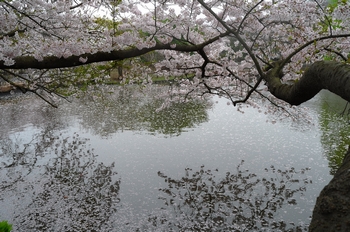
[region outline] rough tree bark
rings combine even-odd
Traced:
[[[324,187],[317,199],[313,214],[311,223],[309,227],[310,232],[350,232],[350,146],[348,151],[344,158],[343,162],[341,166],[337,171],[333,178],[328,185]]]

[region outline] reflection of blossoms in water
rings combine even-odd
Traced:
[[[37,160],[42,157],[40,161],[28,163],[24,166],[23,162],[13,162],[1,171],[8,173],[4,176],[9,176],[15,169],[17,174],[19,169],[27,169],[15,179],[8,178],[7,182],[2,182],[0,187],[5,195],[17,195],[18,199],[15,203],[18,209],[14,218],[14,229],[18,231],[112,231],[110,217],[115,213],[118,202],[120,180],[116,180],[116,174],[113,170],[114,164],[107,166],[102,163],[96,163],[96,155],[87,145],[87,139],[81,139],[77,133],[70,137],[57,136],[47,131],[40,136],[36,136],[35,142],[25,144],[22,152],[17,151],[11,154],[16,157],[18,153],[23,154],[22,161],[31,160],[35,155]]]
[[[206,170],[203,165],[198,172],[186,167],[184,177],[175,180],[158,171],[158,176],[163,179],[168,187],[160,188],[160,198],[164,203],[164,207],[157,209],[143,209],[136,212],[132,204],[122,203],[117,206],[117,211],[111,217],[113,231],[209,231],[307,231],[307,223],[298,225],[277,219],[278,215],[285,205],[297,205],[297,195],[301,195],[306,189],[306,185],[312,182],[304,176],[308,168],[297,171],[292,167],[285,170],[277,170],[273,166],[265,169],[268,177],[259,177],[255,174],[243,169],[241,163],[235,172],[227,173],[220,179],[216,175],[220,175],[219,171]]]
[[[164,201],[166,207],[164,209],[173,211],[174,215],[172,219],[164,216],[151,216],[150,219],[157,226],[164,224],[176,231],[249,231],[274,230],[289,231],[291,225],[283,221],[276,221],[275,217],[280,209],[287,204],[296,206],[297,202],[295,195],[301,193],[306,190],[305,186],[311,182],[309,179],[300,177],[308,169],[304,169],[298,172],[292,168],[284,170],[276,170],[273,166],[265,170],[271,174],[272,178],[260,178],[247,170],[243,171],[240,164],[235,173],[226,173],[225,177],[220,179],[215,176],[218,171],[205,170],[203,166],[196,172],[188,168],[186,170],[186,175],[180,179],[174,179],[160,172],[157,174],[167,182],[168,187],[161,189],[162,195],[160,198]],[[300,231],[307,228],[305,225],[298,225],[293,229]]]
[[[221,178],[216,177],[221,173],[217,171],[206,170],[202,166],[198,172],[187,168],[184,177],[176,180],[158,171],[158,176],[165,180],[167,186],[160,189],[160,199],[165,203],[165,207],[158,209],[144,209],[136,213],[132,206],[119,201],[120,180],[116,180],[116,174],[113,170],[114,165],[107,166],[101,163],[96,163],[96,156],[93,151],[88,145],[88,140],[81,138],[78,134],[68,137],[57,135],[50,128],[34,139],[31,144],[25,144],[23,148],[11,153],[8,148],[8,160],[6,166],[2,171],[7,172],[8,176],[15,170],[27,170],[14,179],[8,179],[6,187],[2,181],[2,188],[7,195],[12,194],[27,200],[15,202],[18,209],[14,218],[14,228],[21,232],[24,227],[28,231],[76,231],[247,231],[275,229],[285,231],[291,226],[285,222],[277,221],[275,217],[280,209],[286,204],[296,205],[297,201],[295,195],[303,192],[309,181],[301,176],[306,170],[296,171],[292,168],[282,171],[271,167],[267,170],[269,178],[260,177],[238,166],[235,172],[227,173]],[[295,226],[295,230],[303,230],[303,226]],[[22,154],[21,159],[17,159],[18,154]],[[12,181],[13,185],[7,185]],[[33,157],[39,159],[34,161]]]
[[[164,85],[153,85],[141,88],[134,86],[108,86],[104,88],[98,88],[101,93],[97,98],[96,90],[90,90],[84,93],[76,104],[78,104],[72,110],[77,110],[80,118],[80,122],[83,127],[88,129],[94,134],[98,134],[104,137],[107,137],[119,131],[123,131],[127,130],[134,131],[141,131],[152,134],[158,134],[166,136],[176,136],[209,120],[207,111],[212,105],[208,99],[193,99],[185,101],[181,99],[177,101],[173,100],[168,106],[160,110],[163,104],[169,100],[168,92],[171,86]]]
[[[185,176],[179,179],[174,179],[158,171],[158,176],[165,180],[167,186],[160,189],[160,198],[166,206],[160,209],[146,209],[136,212],[132,206],[119,201],[120,180],[116,179],[116,174],[113,170],[114,165],[107,166],[101,163],[96,163],[96,156],[93,151],[88,145],[88,141],[75,134],[71,137],[66,137],[52,133],[52,127],[42,133],[38,135],[29,143],[11,150],[10,141],[2,145],[2,149],[7,148],[6,168],[2,168],[3,176],[8,178],[6,182],[1,182],[1,188],[4,196],[11,194],[23,199],[15,202],[17,209],[13,222],[14,228],[18,231],[46,231],[249,231],[269,229],[285,231],[290,227],[287,222],[277,221],[275,217],[280,209],[286,204],[296,205],[297,201],[295,196],[305,191],[305,187],[310,181],[302,176],[307,169],[297,172],[292,168],[285,170],[277,170],[273,167],[266,169],[269,178],[260,177],[243,169],[241,164],[235,172],[227,173],[222,178],[218,178],[219,171],[206,170],[203,165],[197,172],[189,168],[185,169]],[[11,180],[11,174],[18,173],[20,168],[23,172]],[[293,229],[301,231],[305,227],[297,226]]]

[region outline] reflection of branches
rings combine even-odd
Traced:
[[[282,221],[278,222],[274,220],[276,214],[285,204],[296,205],[295,194],[305,191],[305,185],[312,182],[307,179],[298,179],[294,174],[303,174],[308,169],[304,169],[297,173],[293,167],[284,171],[275,169],[273,166],[265,170],[272,173],[276,177],[272,178],[258,178],[256,174],[251,173],[247,170],[243,171],[241,166],[243,162],[237,168],[235,173],[226,173],[225,177],[221,179],[216,178],[215,175],[218,171],[205,170],[203,166],[196,172],[189,168],[185,170],[186,175],[180,179],[173,179],[160,172],[157,174],[167,182],[168,186],[167,188],[160,189],[163,194],[160,198],[164,201],[165,205],[173,210],[178,219],[177,222],[168,222],[170,227],[179,229],[181,231],[245,231],[258,230],[262,228],[276,229],[287,231],[287,223]],[[299,225],[297,229],[303,229]]]
[[[78,134],[65,138],[62,135],[58,136],[53,133],[46,133],[41,136],[37,136],[31,143],[25,144],[20,157],[7,160],[5,166],[1,170],[8,178],[1,183],[1,188],[3,196],[10,195],[18,197],[15,203],[18,210],[14,218],[14,226],[21,228],[26,228],[26,231],[77,231],[110,231],[110,218],[116,211],[116,206],[119,201],[118,197],[120,180],[116,180],[114,169],[114,164],[107,166],[101,163],[96,164],[96,155],[86,145],[87,139],[80,138]],[[6,154],[10,149],[2,149],[2,153]],[[19,174],[14,179],[12,174]],[[30,200],[29,205],[25,200]],[[16,143],[15,147],[20,148]]]
[[[50,126],[40,133],[34,136],[29,142],[24,144],[21,147],[19,144],[20,141],[13,141],[9,139],[5,139],[1,140],[0,149],[0,157],[2,158],[2,162],[0,166],[0,170],[2,174],[2,180],[0,183],[0,189],[3,191],[8,191],[13,189],[18,182],[24,181],[25,177],[32,173],[33,170],[37,164],[38,158],[43,156],[46,149],[52,145],[54,139],[47,139],[52,137],[53,135],[51,126]]]
[[[96,164],[95,156],[92,152],[92,150],[86,149],[86,142],[77,135],[72,138],[58,139],[53,146],[56,157],[49,162],[45,167],[45,172],[42,177],[47,180],[39,182],[43,190],[35,196],[32,202],[27,208],[27,212],[21,214],[19,217],[24,219],[23,224],[27,228],[35,229],[35,231],[46,231],[46,228],[55,228],[55,231],[79,230],[98,231],[104,231],[108,227],[109,219],[116,211],[116,205],[119,201],[117,197],[119,193],[119,180],[115,181],[112,177],[116,174],[113,170],[114,165],[106,166],[102,163]]]

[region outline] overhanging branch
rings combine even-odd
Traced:
[[[291,85],[282,83],[278,73],[281,67],[277,66],[267,72],[264,79],[265,79],[270,92],[276,97],[292,105],[298,105],[311,99],[320,91],[324,89],[331,91],[344,99],[350,102],[350,66],[344,63],[333,61],[317,61],[308,68],[300,79],[300,80]]]
[[[177,44],[176,45],[170,43],[168,44],[157,43],[154,47],[140,49],[134,48],[123,50],[116,50],[109,52],[97,52],[93,54],[89,53],[82,54],[77,56],[75,55],[66,58],[53,56],[48,56],[39,61],[35,57],[31,56],[22,56],[14,58],[15,63],[12,65],[5,65],[4,61],[0,61],[0,69],[27,69],[31,68],[38,69],[53,69],[57,68],[74,67],[94,63],[108,61],[117,61],[140,56],[152,51],[161,50],[169,50],[185,52],[194,52],[198,51],[202,49],[206,46],[216,41],[222,37],[227,35],[229,33],[225,33],[216,36],[200,44],[195,45],[193,44]],[[86,60],[86,62],[82,62],[81,59]]]

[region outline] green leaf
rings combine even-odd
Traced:
[[[1,221],[0,224],[0,232],[10,232],[12,229],[12,225],[10,224],[6,221]]]

